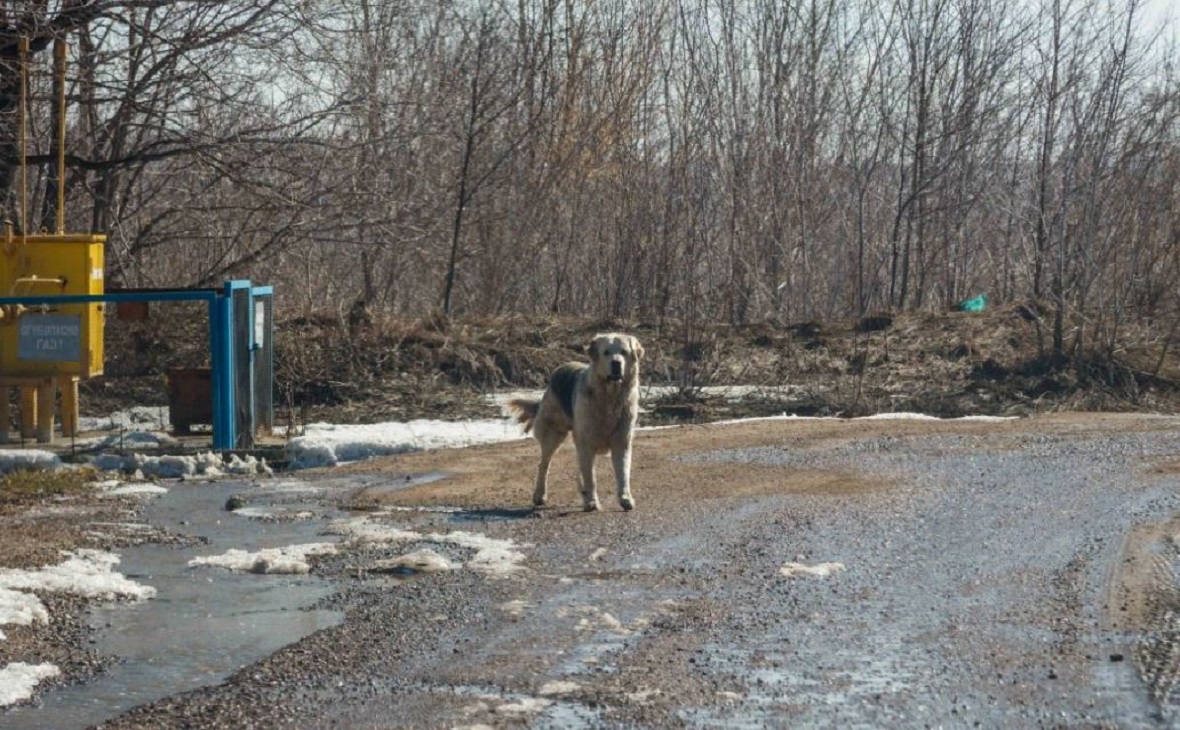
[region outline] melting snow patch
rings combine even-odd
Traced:
[[[140,600],[152,598],[157,591],[153,588],[132,581],[112,569],[121,561],[117,555],[99,550],[83,549],[67,554],[68,558],[60,564],[33,570],[0,568],[0,588],[28,591],[44,591],[66,593],[88,598],[111,600],[121,598]]]
[[[29,698],[37,684],[42,680],[58,676],[61,672],[55,665],[47,663],[35,665],[20,662],[8,664],[0,673],[0,707],[5,707]]]
[[[313,556],[337,554],[337,546],[333,543],[320,542],[295,545],[278,548],[270,548],[252,552],[243,550],[232,549],[221,555],[197,557],[189,561],[189,567],[209,566],[225,568],[237,572],[247,572],[259,574],[305,574],[310,572],[309,558]]]
[[[420,540],[425,538],[420,533],[398,529],[392,526],[374,522],[364,517],[332,521],[325,530],[325,534],[343,536],[350,545],[385,544],[401,541]]]
[[[456,447],[521,439],[525,437],[518,426],[505,419],[477,419],[457,422],[430,420],[353,425],[336,425],[323,423],[309,424],[303,435],[290,440],[286,448],[293,469],[336,465],[341,463],[420,450]]]
[[[446,534],[433,534],[428,537],[438,542],[446,542],[478,551],[467,564],[469,568],[491,576],[502,576],[523,570],[524,555],[516,550],[517,546],[512,540],[500,540],[472,533],[458,531]]]
[[[15,590],[0,587],[0,625],[29,625],[35,622],[47,623],[49,619],[48,613],[41,601],[35,596]]]
[[[249,476],[261,474],[273,475],[273,471],[264,459],[258,459],[248,454],[244,459],[232,453],[228,461],[212,451],[193,455],[174,455],[150,456],[140,453],[125,456],[106,454],[96,457],[93,463],[95,467],[103,471],[138,472],[147,477],[160,478],[185,478],[198,476],[217,477],[228,474]]]
[[[429,573],[454,570],[456,566],[447,558],[428,548],[423,549],[393,558],[375,562],[370,570],[381,572],[412,572]]]
[[[522,570],[525,556],[518,550],[528,545],[519,545],[512,540],[490,538],[483,535],[461,531],[446,533],[422,533],[403,530],[373,521],[366,517],[332,521],[326,530],[327,534],[342,535],[350,545],[385,544],[406,541],[420,541],[454,545],[476,551],[474,555],[466,564],[468,568],[492,577],[502,577]]]
[[[169,408],[165,406],[158,407],[134,407],[130,409],[113,413],[105,417],[83,417],[79,419],[79,430],[84,431],[104,431],[121,430],[128,431],[143,430],[166,431],[170,428]]]
[[[35,449],[15,449],[0,452],[0,473],[4,474],[19,470],[40,470],[55,469],[61,466],[61,462],[58,456],[48,451]]]
[[[821,563],[811,566],[796,562],[787,562],[779,571],[783,577],[792,578],[802,576],[808,576],[824,578],[828,577],[837,572],[843,571],[846,567],[841,563]]]
[[[101,494],[104,496],[134,496],[155,497],[166,493],[170,490],[162,486],[148,483],[121,484],[117,481],[113,483],[120,486],[109,487],[103,488]]]

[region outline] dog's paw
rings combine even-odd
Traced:
[[[633,510],[635,506],[633,497],[624,497],[620,499],[620,505],[624,511],[629,511]]]
[[[601,506],[596,502],[584,503],[583,510],[586,512],[592,512],[599,511]]]

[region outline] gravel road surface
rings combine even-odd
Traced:
[[[298,476],[335,485],[323,498],[354,507],[352,548],[314,561],[313,572],[331,579],[338,590],[318,607],[344,611],[346,618],[235,674],[225,683],[133,709],[105,728],[670,727],[1172,727],[1180,723],[1173,695],[1180,629],[1176,568],[1180,561],[1180,419],[1160,416],[1075,414],[1000,422],[896,420],[827,421],[777,420],[644,431],[635,445],[635,512],[623,513],[602,486],[603,513],[580,512],[571,446],[555,458],[550,493],[556,505],[535,513],[528,508],[537,447],[531,442],[411,455]],[[426,549],[461,568],[387,572],[385,560]],[[600,482],[610,483],[609,460],[601,460]]]

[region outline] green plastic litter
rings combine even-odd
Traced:
[[[987,298],[986,294],[980,294],[972,298],[961,301],[954,308],[959,311],[978,313],[985,310],[987,305]]]

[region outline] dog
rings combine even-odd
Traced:
[[[591,363],[569,362],[555,369],[541,400],[515,399],[509,402],[509,409],[527,433],[531,430],[541,448],[533,498],[534,507],[546,505],[549,466],[553,456],[572,430],[580,472],[580,486],[584,511],[595,511],[599,509],[595,477],[595,456],[611,452],[618,501],[623,510],[629,511],[635,508],[630,482],[633,437],[638,417],[639,365],[645,352],[636,337],[618,333],[597,334],[587,346]]]

